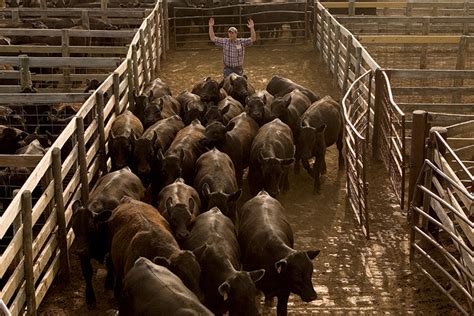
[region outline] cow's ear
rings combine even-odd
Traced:
[[[194,213],[195,202],[193,198],[189,198],[189,211],[192,213]]]
[[[78,211],[81,206],[82,208],[82,204],[80,200],[75,200],[72,205],[73,214],[77,212]]]
[[[231,194],[230,195],[228,199],[229,202],[233,202],[237,201],[240,197],[242,192],[242,189],[240,189],[235,192]]]
[[[230,285],[226,280],[225,282],[221,284],[218,288],[218,291],[221,296],[222,296],[224,301],[226,301],[228,298],[230,291]]]
[[[160,265],[169,269],[171,265],[170,261],[166,258],[161,256],[158,256],[154,258],[153,261],[155,264]]]
[[[317,256],[319,255],[320,251],[321,250],[309,250],[311,251],[306,251],[306,253],[310,260],[312,260]]]
[[[281,274],[286,269],[288,262],[286,259],[281,259],[275,263],[275,267],[277,271],[278,274]]]
[[[285,166],[292,164],[295,160],[294,158],[286,158],[288,159],[283,159],[281,160],[281,164]]]
[[[250,98],[248,95],[245,99],[245,105],[249,105],[248,104],[250,100]]]
[[[265,273],[265,271],[264,269],[260,269],[258,270],[257,270],[249,272],[251,278],[254,283],[258,282],[258,281],[262,279]]]
[[[168,212],[170,211],[173,206],[173,204],[172,197],[169,197],[166,201],[166,208]]]
[[[247,81],[248,79],[247,74],[246,76],[245,74],[241,77],[244,77]]]
[[[230,104],[227,104],[225,107],[220,110],[221,115],[223,115],[228,112],[230,108]]]
[[[324,132],[327,126],[328,125],[324,124],[315,129],[316,133],[320,133]]]
[[[289,94],[284,97],[285,106],[288,107],[290,105],[291,101],[291,94]]]
[[[223,79],[219,84],[218,89],[224,88],[223,87],[225,79]]]
[[[165,157],[164,157],[162,148],[159,148],[157,154],[158,159],[161,161],[165,159]]]
[[[105,210],[99,213],[94,217],[97,222],[104,222],[108,220],[112,214],[112,211],[108,210]]]
[[[135,133],[135,132],[132,131],[131,136],[132,136],[131,138],[132,142],[131,142],[134,146],[136,142],[137,142],[138,138]]]
[[[264,94],[262,98],[262,100],[264,104],[264,106],[267,102],[267,98],[265,94]]]
[[[226,126],[226,132],[231,131],[235,126],[235,122],[231,121],[233,122],[229,122]]]
[[[211,80],[211,77],[206,77],[204,81],[206,82]]]
[[[150,90],[148,94],[148,100],[151,102],[154,98],[153,94],[153,90]]]
[[[263,150],[260,150],[260,151],[258,155],[258,162],[261,164],[264,162],[265,158],[263,155]]]
[[[205,251],[208,246],[209,245],[205,244],[201,246],[192,250],[192,252],[196,258],[198,258],[202,256],[202,255]]]
[[[208,183],[204,183],[202,189],[202,193],[204,197],[208,198],[211,193],[210,191],[210,187],[209,187]]]

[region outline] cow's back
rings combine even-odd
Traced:
[[[301,118],[302,121],[305,120],[309,123],[310,126],[317,128],[322,125],[326,123],[325,136],[325,141],[327,146],[334,144],[337,140],[342,130],[342,115],[341,110],[339,104],[335,101],[328,95],[319,101],[313,103],[303,115]]]
[[[166,268],[155,264],[145,258],[139,258],[127,275],[124,281],[123,299],[121,299],[119,311],[120,315],[213,315],[210,311],[200,303],[198,299],[183,283],[180,279]]]

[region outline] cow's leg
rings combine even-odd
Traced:
[[[344,165],[343,148],[343,134],[342,131],[339,135],[339,136],[336,143],[338,150],[339,154],[338,159],[338,163],[339,167],[343,167]]]
[[[303,166],[308,173],[309,173],[311,177],[312,175],[312,169],[308,160],[309,159],[301,159]]]
[[[287,293],[282,293],[277,296],[278,300],[277,305],[277,316],[286,316],[287,314],[287,305],[289,296],[289,292],[285,292]]]
[[[84,277],[86,285],[85,296],[86,294],[86,302],[90,309],[91,308],[95,308],[96,302],[96,300],[92,282],[93,271],[91,261],[90,263],[90,258],[86,256],[81,256],[80,258],[82,273]]]
[[[107,272],[105,280],[105,286],[104,284],[105,289],[109,289],[107,290],[113,289],[114,283],[114,269],[110,254],[107,254],[105,258],[105,263],[107,268]]]
[[[295,157],[294,169],[294,173],[298,175],[300,172],[300,168],[301,154],[299,149],[299,146],[296,146]]]
[[[314,181],[313,190],[313,194],[318,193],[319,193],[320,189],[320,177],[321,171],[324,161],[324,159],[316,159],[313,165],[313,173]]]

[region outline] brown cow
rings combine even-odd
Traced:
[[[119,297],[123,279],[139,257],[144,257],[152,260],[156,257],[160,257],[159,262],[167,267],[174,273],[181,278],[184,284],[198,296],[202,296],[199,287],[200,267],[194,255],[191,251],[183,251],[179,247],[171,232],[170,226],[163,216],[152,206],[143,202],[128,197],[124,197],[113,211],[107,222],[111,244],[111,256],[115,277],[115,291],[116,297]]]

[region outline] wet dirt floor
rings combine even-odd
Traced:
[[[303,250],[321,249],[321,253],[314,261],[313,284],[318,294],[318,299],[310,303],[303,303],[299,298],[291,295],[289,305],[289,315],[459,315],[448,299],[437,290],[427,278],[410,265],[406,213],[399,208],[382,163],[370,160],[370,168],[368,174],[371,235],[369,241],[365,238],[352,213],[346,206],[345,171],[337,168],[337,148],[329,148],[326,158],[328,172],[323,178],[322,190],[320,195],[312,195],[312,180],[306,172],[296,176],[290,171],[290,190],[281,196],[280,201],[284,206],[295,235],[295,248]],[[280,47],[251,47],[246,50],[245,73],[256,89],[263,89],[272,75],[279,74],[313,90],[322,96],[330,94],[337,100],[343,98],[335,87],[325,65],[311,45],[299,45]],[[84,301],[84,285],[77,256],[71,255],[72,279],[71,285],[63,285],[58,278],[39,308],[39,315],[104,315],[106,311],[117,307],[112,292],[103,291],[105,268],[97,265],[98,273],[95,277],[95,286],[98,305],[96,310],[88,310]],[[162,66],[160,76],[171,88],[174,96],[185,89],[191,89],[192,85],[208,75],[220,81],[222,74],[221,51],[210,46],[208,51],[170,51]],[[241,203],[249,198],[248,193],[244,192]],[[275,308],[264,313],[275,315]]]

